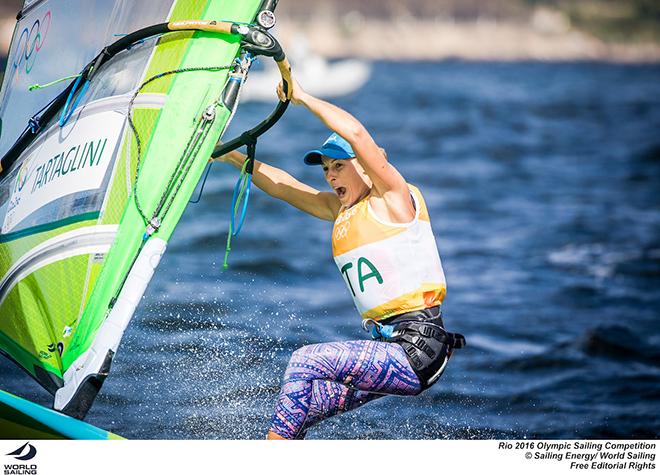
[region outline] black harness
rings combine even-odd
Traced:
[[[366,330],[370,323],[374,325],[371,327],[372,339],[400,344],[403,348],[413,369],[419,378],[424,389],[430,387],[441,376],[454,349],[463,348],[466,344],[465,337],[461,334],[447,332],[444,328],[440,307],[434,307],[406,313],[377,322],[370,319],[364,321],[363,326]]]

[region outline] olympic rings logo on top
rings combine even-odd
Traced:
[[[335,239],[338,240],[344,239],[348,234],[351,222],[346,222],[336,226],[335,231]]]
[[[43,46],[51,25],[52,15],[49,9],[41,19],[35,20],[31,27],[27,27],[22,30],[17,41],[17,52],[13,64],[14,68],[18,71],[23,64],[25,65],[25,73],[29,75],[36,61],[37,54]]]
[[[358,210],[358,206],[354,206],[341,212],[338,216],[335,221],[336,224],[340,224],[349,220],[350,219],[356,214]]]

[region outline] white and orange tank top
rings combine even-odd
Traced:
[[[369,196],[363,199],[350,208],[341,210],[334,224],[332,239],[333,257],[350,291],[356,306],[363,319],[381,320],[395,315],[440,305],[446,293],[446,282],[425,202],[420,192],[415,186],[408,185],[417,211],[411,223],[400,224],[387,222],[377,217],[369,203]]]

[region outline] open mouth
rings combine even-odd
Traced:
[[[340,199],[344,197],[346,193],[346,188],[344,187],[337,187],[335,190],[335,191]]]

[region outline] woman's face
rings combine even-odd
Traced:
[[[347,207],[351,206],[364,197],[371,187],[371,183],[368,177],[356,159],[351,159],[337,160],[326,157],[322,157],[322,167],[326,181],[337,195],[342,205]]]

